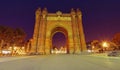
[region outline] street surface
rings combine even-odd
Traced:
[[[18,56],[14,57],[0,57],[0,70],[120,70],[120,57],[114,57],[100,56],[84,55],[42,55],[38,56],[23,56],[19,57],[21,56],[17,57]]]

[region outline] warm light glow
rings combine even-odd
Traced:
[[[25,47],[22,47],[22,49],[25,49]]]
[[[94,47],[96,46],[92,46],[92,49],[96,48]]]
[[[10,50],[12,50],[12,47],[7,48]]]
[[[56,48],[53,50],[52,48],[51,53],[56,54],[63,54],[67,53],[67,49],[63,47],[62,46],[59,50]]]
[[[14,47],[14,50],[18,49],[16,48],[18,47]]]
[[[110,45],[106,42],[103,42],[102,45],[104,47],[108,47]]]
[[[87,50],[88,52],[92,52],[92,50]]]
[[[2,54],[11,54],[11,51],[9,50],[2,50]]]

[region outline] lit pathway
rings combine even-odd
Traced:
[[[26,57],[22,57],[18,59],[18,57],[8,57],[8,59],[10,59],[14,58],[16,60],[12,60],[1,62],[0,63],[0,70],[120,70],[120,57],[105,57],[107,56],[103,57],[92,56],[76,55],[46,55],[42,56],[42,55],[40,56]],[[0,62],[2,60],[2,58],[0,58]],[[7,60],[7,57],[4,59]]]
[[[0,62],[4,62],[17,60],[20,59],[28,58],[32,57],[36,57],[34,56],[13,56],[15,57],[7,56],[0,56]]]

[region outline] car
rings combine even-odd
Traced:
[[[120,56],[120,52],[116,51],[111,51],[113,52],[108,53],[108,56]]]

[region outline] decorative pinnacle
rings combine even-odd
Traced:
[[[75,9],[71,8],[71,12],[75,11],[73,10]]]
[[[61,17],[62,13],[61,11],[57,11],[56,13],[59,17],[60,15]]]
[[[41,12],[41,8],[40,7],[36,10],[36,14],[40,14]]]
[[[47,11],[47,8],[45,6],[44,10]]]
[[[41,11],[41,8],[40,7],[36,10]]]
[[[77,9],[77,15],[82,15],[82,13],[80,9],[78,7]]]
[[[74,9],[72,7],[71,11],[71,15],[75,15],[76,14]]]
[[[42,14],[47,14],[47,8],[44,8],[42,12]]]

